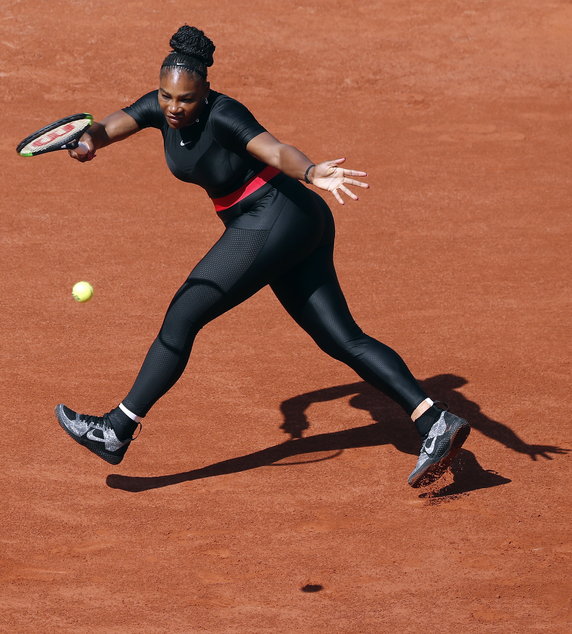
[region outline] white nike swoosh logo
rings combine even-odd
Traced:
[[[435,436],[430,439],[430,443],[428,438],[427,442],[426,440],[425,448],[425,452],[429,454],[429,455],[433,453],[435,447],[436,437],[437,436]]]
[[[192,142],[193,141],[189,141],[185,142],[181,140],[180,143],[181,146],[184,146]]]
[[[91,441],[96,441],[104,443],[105,441],[105,439],[94,435],[92,429],[89,429],[86,435],[88,439],[93,440]]]

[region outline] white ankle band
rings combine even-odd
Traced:
[[[431,398],[427,398],[421,402],[415,409],[412,413],[411,416],[412,421],[414,422],[429,409],[435,403]]]
[[[129,418],[138,423],[143,419],[132,412],[121,403],[120,402],[119,407]]]

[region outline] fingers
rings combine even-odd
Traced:
[[[359,176],[363,177],[367,176],[367,173],[363,171],[342,169],[344,176]],[[322,164],[325,164],[335,168],[337,167],[346,161],[345,157],[342,158],[326,161]]]
[[[343,205],[345,204],[342,198],[337,189],[334,189],[332,193],[338,202],[339,203]]]
[[[68,152],[69,156],[79,161],[80,162],[84,162],[92,160],[96,156],[95,151],[90,151],[86,153],[79,152],[79,153],[75,150],[69,150]]]
[[[344,186],[346,185],[341,185],[338,189],[354,200],[358,200],[358,196],[346,187]]]
[[[68,150],[68,154],[73,158],[80,162],[84,162],[92,160],[95,156],[96,151],[94,147],[93,148],[93,143],[89,143],[84,141],[80,141],[74,149]]]
[[[367,173],[363,171],[360,171],[343,169],[342,171],[344,176],[358,176],[363,177],[367,176]]]
[[[364,188],[369,188],[369,184],[358,181],[353,179],[345,178],[344,177],[343,182],[351,185],[358,186]]]
[[[344,201],[340,193],[341,192],[346,195],[353,200],[357,201],[359,198],[355,193],[345,186],[345,183],[356,185],[363,188],[368,188],[369,186],[367,184],[352,180],[353,179],[342,179],[341,182],[333,183],[327,188],[335,197],[340,204],[344,204]]]
[[[353,200],[359,200],[358,196],[345,185],[350,185],[365,189],[369,188],[369,184],[348,177],[352,176],[359,177],[364,177],[368,175],[365,171],[351,170],[346,170],[339,167],[346,159],[344,157],[324,162],[316,165],[312,181],[313,185],[320,188],[331,192],[334,196],[339,204],[345,204],[342,194]]]

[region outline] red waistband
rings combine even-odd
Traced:
[[[211,199],[217,212],[227,209],[234,205],[259,189],[273,178],[281,171],[271,166],[267,166],[253,178],[238,189],[230,194],[221,198]]]

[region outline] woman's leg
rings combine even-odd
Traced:
[[[400,356],[388,346],[363,333],[352,317],[337,278],[333,262],[333,240],[315,251],[302,262],[273,282],[271,286],[280,302],[295,320],[327,354],[347,364],[362,378],[394,399],[410,415],[427,396],[409,370]]]
[[[172,300],[159,333],[148,353],[132,388],[122,404],[132,413],[140,417],[145,416],[154,403],[176,383],[187,365],[195,336],[204,325],[254,294],[276,276],[296,263],[314,248],[321,232],[315,215],[302,212],[286,197],[275,192],[227,228],[219,240],[198,264]],[[254,229],[258,225],[265,229]]]
[[[261,275],[251,275],[253,266],[268,237],[269,231],[244,231],[230,228],[226,230],[219,240],[198,264],[175,295],[167,311],[160,332],[150,348],[132,388],[123,402],[124,406],[140,417],[145,416],[154,403],[176,383],[187,365],[194,340],[199,330],[210,321],[243,301],[260,289],[268,281]]]
[[[188,361],[195,336],[202,326],[244,300],[303,259],[314,249],[322,233],[321,217],[312,210],[300,207],[288,196],[273,189],[263,195],[228,222],[226,230],[219,240],[200,262],[177,293],[170,305],[158,336],[151,346],[133,386],[125,400],[117,407],[102,416],[79,414],[62,404],[56,406],[56,416],[60,424],[73,439],[111,464],[118,464],[123,458],[139,421],[159,398],[172,387],[181,375]]]
[[[422,486],[433,482],[443,474],[471,431],[467,421],[435,406],[422,389],[398,354],[387,346],[363,333],[352,317],[338,282],[333,262],[333,222],[328,210],[324,216],[330,217],[324,243],[309,256],[287,272],[273,281],[271,285],[277,297],[289,313],[326,353],[346,363],[362,378],[388,395],[401,405],[414,420],[417,429],[423,440],[418,461],[408,479],[409,484],[414,487]]]

